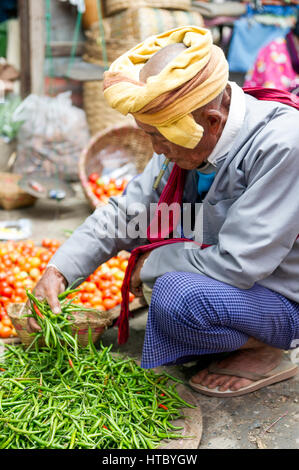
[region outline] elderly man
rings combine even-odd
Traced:
[[[59,311],[57,294],[79,277],[86,277],[102,263],[122,249],[132,250],[130,289],[136,295],[142,295],[142,287],[152,291],[141,365],[148,368],[171,363],[181,363],[203,354],[228,353],[224,359],[199,372],[191,379],[190,384],[194,389],[211,396],[238,396],[294,376],[298,370],[295,365],[283,359],[283,351],[296,346],[299,335],[299,290],[298,283],[299,261],[299,204],[296,187],[299,175],[299,131],[298,110],[276,101],[256,99],[228,80],[228,66],[222,51],[213,45],[209,31],[191,26],[173,30],[151,38],[140,44],[113,63],[105,77],[104,92],[109,104],[124,114],[132,113],[140,127],[151,136],[155,154],[143,173],[130,182],[125,195],[111,199],[106,207],[97,209],[58,251],[36,287],[36,295],[47,298],[54,311]],[[148,231],[138,238],[128,236],[98,236],[104,229],[131,223],[134,217],[126,208],[141,202],[147,221],[152,221]],[[150,218],[150,204],[159,202],[178,203],[181,210],[167,216],[168,230],[157,208],[154,219]],[[170,160],[156,191],[151,188],[166,158]],[[184,223],[188,216],[192,224]],[[129,271],[125,279],[129,283]],[[31,320],[30,328],[36,328]]]

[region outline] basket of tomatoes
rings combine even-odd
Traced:
[[[92,208],[105,204],[108,200],[110,196],[114,196],[122,193],[128,181],[125,177],[121,180],[110,179],[103,176],[104,169],[114,170],[123,166],[129,163],[133,163],[137,173],[141,173],[153,154],[153,150],[150,137],[141,129],[133,125],[124,124],[108,128],[94,136],[87,147],[83,151],[79,160],[79,177],[86,197]]]
[[[5,342],[15,342],[13,341],[8,341],[14,339],[18,336],[16,331],[10,318],[6,310],[2,308],[1,307],[0,314],[0,338],[1,340],[5,340]]]
[[[31,292],[43,273],[49,261],[60,245],[59,240],[47,239],[42,240],[41,246],[36,245],[32,240],[0,243],[0,339],[10,340],[18,335],[18,329],[14,328],[8,315],[8,309],[13,305],[23,304],[27,301],[26,290]],[[109,318],[114,319],[119,316],[121,299],[121,288],[128,262],[128,253],[123,251],[103,264],[79,286],[79,291],[70,296],[74,302],[88,308],[93,308],[103,312],[109,312]],[[143,300],[137,299],[130,293],[131,311],[144,305]]]

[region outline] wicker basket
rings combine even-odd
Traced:
[[[171,9],[182,10],[189,10],[191,7],[191,0],[106,0],[105,5],[105,12],[107,16],[111,15],[125,9],[132,8],[148,7],[159,8]]]
[[[105,24],[105,39],[107,54],[108,63],[110,64],[121,55],[126,52],[137,44],[136,39],[125,33],[120,37],[114,37],[108,20],[104,20]],[[84,44],[85,51],[83,58],[85,61],[104,66],[106,65],[103,60],[100,32],[99,31],[99,26],[95,22],[89,30],[85,32],[86,37],[85,46]]]
[[[102,173],[103,167],[101,161],[104,155],[106,158],[113,159],[113,151],[109,156],[109,151],[116,149],[124,150],[124,161],[130,160],[134,162],[138,173],[142,172],[146,165],[153,155],[153,151],[150,137],[137,127],[132,125],[123,125],[109,128],[93,137],[90,142],[87,148],[82,151],[79,162],[79,176],[86,197],[93,208],[103,205],[93,193],[88,184],[88,177],[93,172]],[[104,150],[106,150],[103,155],[100,152]],[[117,156],[119,159],[119,152]]]
[[[83,86],[83,98],[84,108],[88,123],[90,133],[92,136],[112,125],[127,124],[133,124],[134,120],[131,115],[125,116],[120,113],[109,106],[103,95],[103,86],[102,81],[93,81],[91,82],[85,82]]]
[[[105,38],[108,62],[110,64],[121,55],[126,52],[151,35],[159,34],[167,30],[190,24],[200,27],[204,27],[204,22],[201,14],[195,11],[189,11],[171,10],[152,8],[132,8],[119,13],[103,20],[105,33]],[[85,52],[83,56],[85,61],[94,63],[104,66],[102,51],[102,43],[98,24],[94,23],[89,30],[85,32],[86,37],[85,46]]]
[[[88,81],[83,83],[83,104],[87,119],[90,133],[92,136],[110,126],[125,123],[129,124],[134,122],[132,116],[125,116],[110,107],[104,97],[103,90],[103,80],[97,81]],[[97,24],[94,24],[92,28],[86,32],[85,53],[82,58],[88,62],[97,64],[103,66],[107,65],[103,62],[102,50],[99,41],[99,29]],[[122,41],[106,40],[108,62],[111,63],[121,54],[135,45],[135,41],[131,41],[129,45],[126,40],[124,45]]]
[[[204,22],[203,18],[199,12],[194,11],[171,10],[154,8],[132,8],[114,15],[104,20],[106,28],[105,36],[108,40],[113,38],[114,41],[128,41],[127,45],[132,47],[138,43],[144,40],[149,36],[159,34],[171,29],[190,24],[199,27],[204,27]],[[91,29],[92,33],[90,35],[95,39],[99,34],[99,30],[98,25],[94,24]],[[131,45],[133,37],[136,44]]]
[[[75,312],[74,315],[75,320],[72,328],[73,334],[78,333],[78,343],[83,347],[88,344],[88,334],[89,326],[91,329],[92,339],[94,343],[98,340],[108,326],[110,326],[113,320],[109,311],[96,313],[84,311],[80,312]],[[25,304],[20,304],[16,303],[8,305],[8,314],[16,330],[21,341],[25,346],[29,346],[33,342],[33,337],[27,330],[27,317],[28,311]],[[44,344],[42,338],[39,342],[40,347]]]

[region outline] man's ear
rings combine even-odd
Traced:
[[[217,110],[209,109],[211,110],[207,110],[203,113],[205,114],[205,118],[210,135],[218,135],[221,130],[222,130],[223,122],[223,116],[221,112]]]
[[[212,135],[217,136],[223,127],[224,119],[223,114],[219,110],[215,109],[207,108],[204,107],[200,109],[193,112],[192,114],[196,122],[204,127],[205,131]]]

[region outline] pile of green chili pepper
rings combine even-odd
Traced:
[[[149,370],[143,370],[132,359],[110,354],[110,348],[101,346],[99,350],[95,348],[89,331],[89,345],[85,348],[81,348],[67,330],[71,326],[66,317],[67,307],[66,296],[62,295],[63,313],[59,320],[42,304],[31,298],[31,302],[36,305],[43,318],[36,313],[43,331],[35,336],[47,333],[46,347],[39,347],[37,340],[25,351],[22,346],[7,345],[4,353],[0,358],[0,448],[27,449],[39,448],[68,449],[75,448],[108,449],[149,449],[156,448],[163,439],[180,438],[179,428],[172,424],[173,420],[181,417],[181,408],[192,405],[187,403],[178,395],[175,384],[169,384],[170,379],[176,382],[181,382],[165,373],[159,375]],[[46,317],[50,325],[42,324]]]
[[[82,311],[82,306],[73,304],[73,299],[69,300],[67,296],[78,291],[79,290],[70,288],[58,296],[60,302],[61,310],[61,314],[54,314],[46,300],[40,301],[31,293],[27,291],[27,295],[29,302],[31,312],[31,316],[36,319],[37,322],[40,327],[40,332],[35,334],[35,338],[32,344],[42,338],[48,348],[55,349],[57,352],[57,360],[60,365],[62,357],[62,350],[67,355],[67,347],[75,350],[77,355],[78,348],[77,339],[72,335],[71,326],[74,321],[74,313],[77,311]],[[95,311],[94,309],[88,309],[84,306],[84,310]]]

